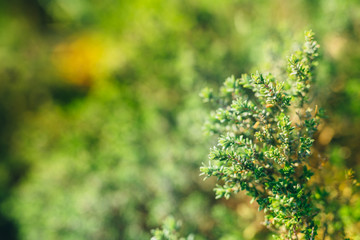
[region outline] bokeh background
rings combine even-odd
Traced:
[[[286,65],[286,58],[303,40],[303,30],[313,29],[321,46],[317,82],[314,88],[316,102],[326,110],[329,117],[321,127],[315,151],[327,155],[322,180],[327,184],[333,184],[329,218],[345,228],[348,235],[359,240],[360,204],[359,195],[351,186],[343,183],[347,169],[354,169],[354,178],[360,178],[360,2],[356,0],[296,0],[290,1],[210,0],[24,0],[1,1],[0,6],[0,239],[150,239],[150,229],[158,227],[167,216],[171,215],[183,222],[183,234],[193,233],[196,239],[266,239],[270,233],[261,225],[262,217],[255,204],[249,205],[249,199],[241,194],[229,200],[215,200],[213,190],[214,180],[203,181],[198,169],[207,157],[213,138],[202,134],[202,125],[209,111],[198,96],[204,86],[218,88],[227,76],[257,71],[274,71]]]

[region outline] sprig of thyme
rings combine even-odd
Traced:
[[[205,127],[208,132],[219,135],[218,144],[211,149],[209,155],[210,161],[208,165],[204,165],[200,170],[207,177],[216,176],[219,184],[215,187],[216,198],[229,198],[232,193],[244,191],[258,203],[259,209],[265,212],[265,223],[270,227],[276,229],[280,234],[280,239],[313,239],[317,234],[317,225],[314,218],[319,212],[311,198],[311,190],[307,183],[313,174],[309,166],[309,158],[314,140],[313,136],[316,131],[322,117],[322,111],[318,110],[317,106],[311,106],[309,95],[310,87],[314,80],[314,73],[319,45],[314,39],[313,31],[307,31],[305,35],[305,42],[301,50],[295,52],[288,60],[288,78],[281,81],[276,79],[273,75],[257,73],[250,75],[244,75],[240,78],[230,77],[226,79],[218,94],[207,88],[203,90],[201,94],[205,102],[214,102],[219,108],[211,114]]]

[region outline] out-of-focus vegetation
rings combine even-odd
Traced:
[[[263,226],[255,204],[249,205],[249,199],[241,195],[231,200],[215,200],[211,182],[203,182],[199,175],[199,166],[207,159],[208,145],[201,129],[206,113],[197,94],[204,85],[218,86],[226,77],[260,69],[264,72],[281,65],[287,50],[295,47],[292,40],[301,40],[304,29],[313,28],[322,47],[316,86],[316,101],[328,111],[329,121],[321,127],[315,151],[328,154],[332,167],[324,160],[324,173],[317,181],[338,183],[329,185],[328,219],[344,225],[349,236],[360,236],[360,198],[350,184],[344,183],[346,169],[354,168],[353,178],[359,178],[360,164],[360,105],[360,4],[357,0],[279,1],[216,0],[212,1],[168,0],[98,1],[77,0],[16,0],[0,2],[0,92],[0,154],[0,199],[1,203],[0,226],[1,236],[7,239],[150,239],[150,230],[159,224],[170,214],[182,220],[184,234],[193,233],[196,239],[264,239],[269,235]]]

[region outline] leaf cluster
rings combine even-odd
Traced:
[[[172,217],[170,216],[165,219],[162,228],[153,229],[151,232],[153,236],[150,240],[192,240],[194,239],[192,235],[190,235],[186,238],[182,237],[180,237],[179,231],[181,226],[181,222],[176,220]]]
[[[272,75],[259,73],[248,75],[244,74],[240,78],[228,77],[217,95],[210,88],[204,89],[201,94],[205,102],[210,102],[218,107],[216,111],[212,112],[205,126],[206,130],[210,133],[219,135],[217,145],[210,149],[209,164],[201,167],[201,173],[207,177],[216,176],[219,184],[215,188],[216,198],[229,198],[232,193],[244,191],[258,203],[259,209],[265,212],[265,222],[268,227],[278,231],[282,239],[296,239],[300,236],[306,239],[314,239],[317,233],[317,224],[313,218],[319,213],[312,199],[308,181],[314,173],[308,165],[315,133],[324,114],[317,106],[311,106],[309,91],[314,79],[314,72],[319,45],[314,39],[313,31],[305,32],[305,42],[301,50],[297,51],[289,58],[287,79],[279,80]]]

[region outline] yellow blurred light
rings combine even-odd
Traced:
[[[332,139],[335,133],[335,130],[333,128],[329,127],[325,127],[321,132],[319,136],[319,143],[323,145],[328,145]]]
[[[60,74],[64,79],[70,83],[81,86],[90,86],[93,82],[104,70],[104,58],[106,47],[102,41],[98,38],[92,35],[86,34],[77,37],[70,42],[62,43],[56,46],[54,50],[53,57],[53,61]]]

